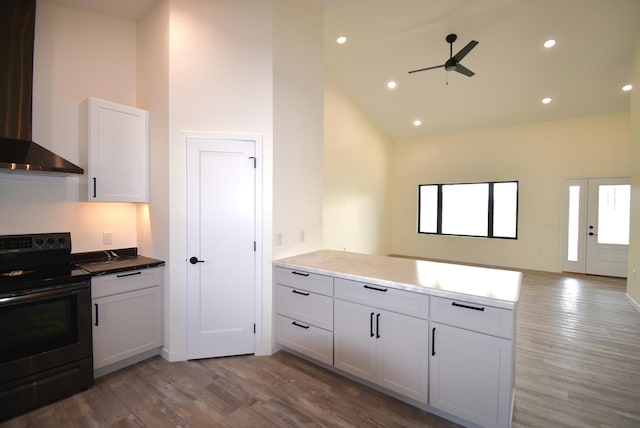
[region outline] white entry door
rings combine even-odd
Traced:
[[[573,272],[607,276],[626,277],[628,252],[630,215],[630,182],[628,178],[599,178],[592,179],[566,180],[565,185],[565,216],[566,220],[563,270]]]
[[[188,233],[187,252],[187,312],[188,329],[187,358],[194,359],[254,353],[254,305],[256,257],[255,248],[255,141],[196,138],[187,138],[187,222]]]

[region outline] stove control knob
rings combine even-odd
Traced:
[[[35,244],[38,246],[42,246],[44,244],[44,240],[42,238],[38,238],[37,240],[36,238]]]
[[[64,244],[66,241],[67,240],[63,237],[59,237],[61,238],[58,238],[58,243],[60,244]]]
[[[47,241],[48,244],[51,245],[55,243],[55,240],[52,238],[48,238]]]

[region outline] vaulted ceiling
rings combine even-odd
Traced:
[[[632,54],[640,38],[640,0],[326,0],[325,37],[326,69],[385,134],[395,141],[435,135],[618,112],[629,111],[629,94],[620,88],[629,82]],[[458,35],[453,54],[473,39],[480,43],[463,59],[462,64],[476,73],[472,78],[442,68],[408,75],[409,70],[443,64],[449,56],[449,46],[444,39],[450,32]],[[545,49],[542,44],[551,37],[557,41],[556,47]],[[347,42],[340,46],[334,41],[339,34],[347,36]],[[397,88],[391,91],[384,85],[389,79],[397,82]],[[545,96],[553,99],[548,105],[540,103]],[[414,118],[422,121],[420,128],[413,125]],[[636,90],[640,90],[640,82],[635,82]]]
[[[325,70],[343,89],[384,134],[394,141],[399,141],[444,134],[627,111],[630,103],[628,93],[620,90],[624,84],[635,83],[635,90],[640,90],[640,82],[629,82],[631,58],[636,45],[640,40],[640,0],[313,0],[325,8]],[[56,3],[134,19],[144,13],[157,0],[47,0]],[[449,46],[444,38],[452,32],[458,35],[453,54],[472,40],[480,42],[461,62],[476,73],[471,78],[442,68],[408,75],[409,70],[443,64],[449,56]],[[557,41],[556,47],[543,48],[543,42],[551,38]],[[395,90],[389,90],[385,85],[390,79],[398,82]],[[338,45],[334,40],[341,35],[348,37],[346,44]],[[549,104],[541,104],[544,97],[553,98]],[[412,124],[416,118],[423,122],[418,128]]]

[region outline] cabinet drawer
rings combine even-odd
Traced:
[[[463,301],[431,296],[431,320],[445,324],[483,333],[511,339],[513,337],[514,323],[514,316],[513,311],[506,309],[492,307]]]
[[[333,365],[333,335],[331,332],[300,321],[280,315],[276,315],[275,326],[276,342],[286,347],[326,364]]]
[[[333,296],[333,278],[328,276],[311,273],[300,270],[296,270],[277,267],[275,270],[275,282],[279,284],[329,296]]]
[[[91,280],[92,294],[92,298],[97,298],[146,288],[162,284],[162,277],[163,267],[120,272],[113,274],[93,277]]]
[[[289,287],[278,284],[276,287],[276,312],[294,319],[298,319],[305,322],[327,330],[333,330],[333,300],[331,297],[304,290]]]
[[[410,316],[426,319],[428,318],[429,304],[429,296],[425,294],[411,292],[377,285],[373,285],[355,281],[335,278],[335,297],[339,299],[350,301],[396,312]]]

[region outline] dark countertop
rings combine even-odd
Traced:
[[[164,261],[140,255],[137,254],[137,248],[122,249],[72,254],[73,261],[76,266],[88,272],[93,276],[98,275],[109,274],[126,271],[133,270],[150,268],[165,265]]]

